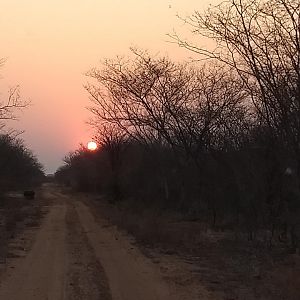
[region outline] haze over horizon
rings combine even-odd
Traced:
[[[103,2],[94,0],[80,1],[39,1],[31,0],[27,1],[1,0],[0,8],[3,13],[0,20],[1,29],[0,36],[2,43],[0,57],[7,58],[5,65],[0,69],[1,79],[0,91],[3,101],[10,86],[20,85],[22,98],[31,100],[32,105],[21,114],[19,122],[10,123],[11,127],[25,131],[22,137],[27,145],[38,157],[40,161],[45,167],[46,173],[53,173],[62,163],[62,159],[68,152],[77,148],[80,143],[86,144],[92,137],[92,132],[86,123],[90,115],[86,108],[89,104],[88,96],[83,87],[87,80],[84,73],[93,67],[98,66],[100,61],[105,58],[113,58],[117,55],[126,55],[132,46],[169,56],[175,60],[188,59],[190,53],[174,44],[167,42],[167,33],[171,33],[174,29],[178,31],[184,30],[183,22],[176,17],[177,12],[183,16],[206,7],[210,1],[203,1],[199,6],[199,1],[194,0],[188,1],[178,0],[170,1],[148,0],[109,1]]]

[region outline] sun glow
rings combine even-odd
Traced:
[[[93,151],[97,149],[97,144],[93,141],[89,141],[91,142],[88,142],[87,146],[88,150]]]

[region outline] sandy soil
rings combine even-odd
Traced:
[[[48,212],[39,228],[27,235],[23,235],[22,240],[32,238],[31,249],[19,253],[8,260],[5,274],[1,277],[0,288],[0,299],[11,300],[41,300],[80,299],[127,300],[192,299],[187,295],[179,294],[174,284],[163,277],[157,265],[147,258],[135,247],[130,239],[104,220],[95,219],[88,206],[82,202],[60,192],[58,187],[49,184],[44,186],[44,197],[51,198],[51,204],[48,208]],[[21,243],[16,239],[11,242],[15,244]]]

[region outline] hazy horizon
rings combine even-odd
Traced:
[[[1,99],[5,99],[9,86],[20,85],[22,98],[30,100],[33,104],[21,114],[18,122],[10,123],[11,127],[26,131],[22,136],[27,146],[34,152],[45,167],[46,173],[53,173],[62,163],[62,159],[68,152],[77,148],[80,143],[86,144],[92,137],[92,132],[86,123],[90,115],[85,107],[89,105],[88,96],[83,87],[87,80],[84,73],[93,67],[98,65],[102,59],[128,54],[129,47],[134,46],[164,55],[168,55],[173,59],[185,59],[189,58],[189,53],[175,44],[168,43],[167,33],[171,33],[174,29],[180,32],[187,30],[176,16],[177,12],[183,16],[207,6],[210,1],[204,1],[200,4],[195,0],[187,2],[182,0],[164,1],[155,0],[150,2],[145,0],[113,1],[102,3],[95,0],[89,0],[84,2],[74,1],[29,1],[3,0],[0,5],[1,11],[6,12],[0,17],[1,31],[0,36],[2,43],[0,57],[7,58],[5,65],[0,69],[1,79],[0,85]]]

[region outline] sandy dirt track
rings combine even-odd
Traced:
[[[70,299],[135,300],[177,299],[176,292],[169,283],[165,282],[158,270],[156,265],[142,255],[138,249],[134,247],[128,238],[120,233],[105,220],[96,220],[90,210],[85,204],[62,193],[55,186],[48,184],[43,187],[43,196],[51,198],[51,204],[45,217],[40,226],[33,235],[33,243],[31,248],[23,257],[11,259],[8,264],[7,271],[0,282],[0,300],[51,300]]]

